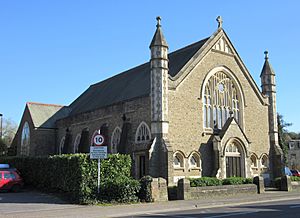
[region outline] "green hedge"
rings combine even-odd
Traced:
[[[152,196],[151,183],[153,181],[152,177],[148,175],[149,176],[145,176],[140,179],[141,189],[139,193],[139,197],[141,201],[148,202],[152,202],[153,200]]]
[[[300,177],[294,176],[289,177],[291,178],[291,181],[300,181]]]
[[[101,178],[100,195],[97,194],[97,160],[91,160],[87,154],[68,154],[66,155],[58,155],[47,157],[9,157],[0,159],[0,163],[8,163],[19,170],[25,182],[25,184],[33,186],[46,191],[63,193],[64,196],[68,196],[71,200],[77,203],[89,203],[97,201],[106,201],[129,202],[136,201],[138,200],[137,195],[140,189],[140,185],[138,181],[131,178],[130,174],[131,168],[131,159],[129,155],[123,155],[117,154],[108,156],[108,159],[101,161]]]
[[[203,177],[199,178],[190,178],[190,186],[193,187],[213,186],[226,185],[234,185],[247,184],[251,184],[253,183],[253,179],[251,178],[235,177],[231,177],[221,180],[215,177]]]
[[[199,178],[192,178],[188,179],[190,180],[190,185],[191,187],[195,187],[212,186],[217,186],[222,185],[222,181],[214,177],[203,177]]]

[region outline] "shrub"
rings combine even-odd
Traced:
[[[193,187],[211,186],[215,186],[222,185],[222,181],[214,177],[203,177],[199,178],[189,178],[190,182],[190,186]]]
[[[48,157],[13,157],[1,158],[0,162],[4,163],[8,163],[19,170],[25,182],[25,184],[30,185],[42,190],[54,192],[60,192],[67,196],[76,203],[87,203],[94,202],[98,199],[97,192],[97,160],[91,160],[87,154],[67,154],[63,155],[56,155]],[[134,180],[130,177],[131,165],[131,159],[129,155],[123,155],[117,154],[115,155],[109,155],[107,160],[101,160],[101,189],[102,191],[100,200],[123,202],[136,201],[140,186],[138,181]]]
[[[253,179],[251,178],[235,177],[228,177],[230,178],[223,179],[222,182],[223,185],[236,185],[247,184],[251,184],[253,183]]]
[[[151,176],[145,176],[140,179],[141,188],[139,194],[139,198],[142,200],[140,201],[151,202],[154,200],[152,198],[151,183],[153,180]]]
[[[300,181],[300,177],[294,176],[289,177],[291,178],[291,181]]]

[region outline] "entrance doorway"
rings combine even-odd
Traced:
[[[239,145],[238,145],[235,143],[231,143],[226,146],[225,154],[226,158],[226,178],[231,177],[242,177],[246,174],[244,174],[244,169],[243,165],[244,163],[242,150]]]
[[[143,155],[139,156],[139,178],[141,178],[146,174],[145,169],[145,157],[146,156]]]
[[[229,177],[240,177],[242,176],[241,171],[241,162],[240,157],[226,157],[226,175],[227,179]]]

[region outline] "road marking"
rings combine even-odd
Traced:
[[[300,206],[300,205],[295,205],[293,206],[288,207],[290,208],[299,208]]]
[[[253,211],[255,212],[247,212],[233,213],[226,214],[222,215],[211,216],[203,217],[206,218],[217,218],[222,217],[235,216],[248,214],[255,213],[258,211]]]

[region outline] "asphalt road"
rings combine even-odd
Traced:
[[[289,200],[287,201],[282,201],[265,203],[247,204],[241,206],[227,207],[229,206],[223,207],[211,208],[201,209],[197,209],[181,211],[161,213],[148,213],[135,216],[126,216],[126,218],[155,218],[159,217],[188,218],[221,218],[225,217],[244,218],[264,218],[268,217],[277,218],[296,218],[300,217],[300,200]]]
[[[126,204],[106,206],[89,205],[77,205],[66,202],[54,196],[31,190],[24,190],[19,193],[4,193],[0,192],[0,218],[38,218],[42,217],[61,218],[77,218],[126,217],[166,217],[189,218],[204,217],[208,218],[227,217],[265,217],[272,216],[272,218],[281,217],[300,217],[300,192],[269,192],[261,194],[227,196],[213,197],[200,200],[193,200],[175,201],[148,203]]]

